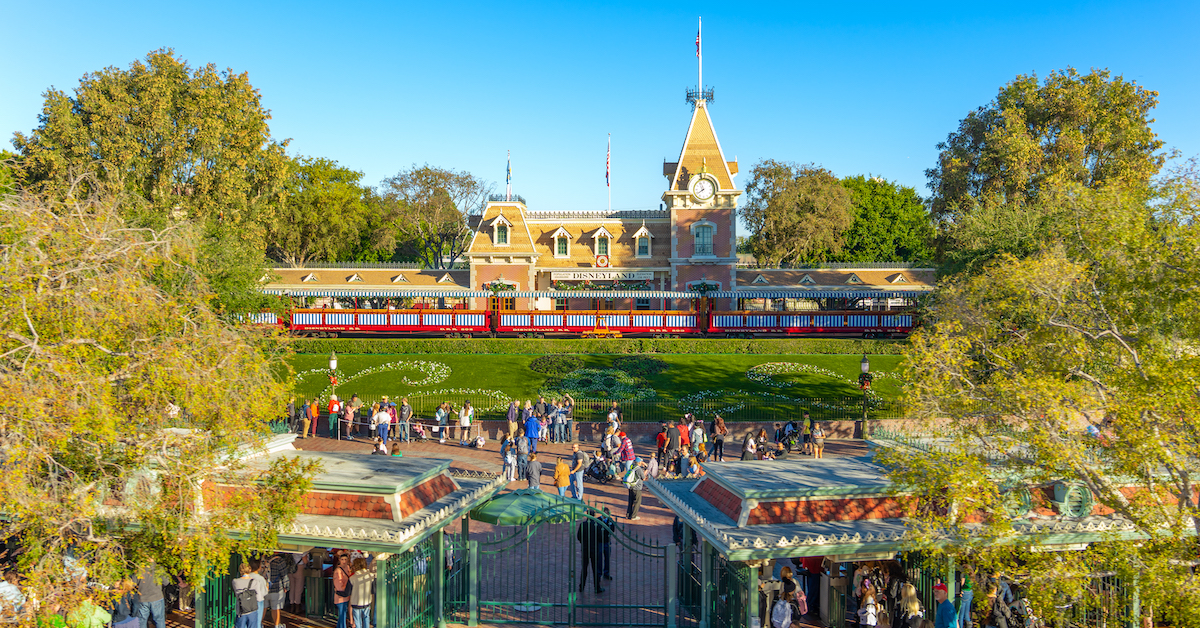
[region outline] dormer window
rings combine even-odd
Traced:
[[[363,282],[364,280],[362,276],[357,272],[346,279],[347,282]]]
[[[652,254],[652,248],[651,248],[653,236],[643,222],[641,228],[633,234],[635,246],[636,257],[641,258],[649,258]]]
[[[602,226],[596,232],[593,236],[594,240],[594,254],[598,256],[603,255],[607,256],[611,254],[611,243],[613,236],[607,229]]]
[[[409,283],[409,281],[404,274],[398,274],[391,279],[391,283]]]
[[[507,220],[501,212],[490,224],[492,231],[493,246],[502,246],[507,247],[510,243],[510,234],[512,223]]]
[[[851,273],[847,279],[845,283],[850,284],[862,284],[863,282],[855,273]]]
[[[314,272],[304,276],[301,280],[303,282],[316,282],[318,279]]]
[[[570,258],[570,248],[571,236],[561,225],[552,235],[552,239],[554,243],[554,257],[559,258]]]
[[[800,278],[799,283],[802,284],[816,284],[815,280],[809,274],[805,274]]]
[[[907,278],[903,274],[897,273],[887,278],[889,282],[894,284],[899,283],[908,283]]]
[[[448,273],[446,273],[438,279],[438,283],[454,283],[454,278]]]
[[[751,283],[754,284],[768,284],[769,282],[763,275],[759,274],[755,278]]]

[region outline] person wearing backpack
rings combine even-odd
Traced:
[[[921,603],[914,586],[910,583],[904,583],[901,587],[901,592],[892,621],[892,628],[920,628],[924,620],[924,614],[921,607]]]
[[[628,491],[627,520],[632,521],[639,520],[638,512],[640,508],[643,487],[646,475],[646,464],[641,458],[637,458],[632,467],[626,474],[623,481]]]
[[[985,628],[1018,628],[1015,622],[1009,604],[999,594],[998,586],[990,585],[987,591],[987,597],[989,612]]]
[[[231,582],[235,598],[235,607],[237,615],[235,621],[235,628],[254,628],[254,621],[258,615],[258,593],[255,589],[257,582],[252,576],[253,572],[248,562],[243,560],[239,566],[240,576]]]
[[[773,628],[790,628],[793,620],[792,615],[792,607],[785,598],[782,596],[775,601],[771,608],[770,621]]]
[[[624,473],[629,471],[633,467],[636,456],[632,442],[625,432],[620,432],[618,436],[620,444],[616,452],[616,458],[621,462],[621,472]]]
[[[516,451],[517,479],[522,480],[526,478],[527,469],[529,461],[530,449],[529,441],[525,436],[525,430],[522,428],[518,428],[514,446]]]

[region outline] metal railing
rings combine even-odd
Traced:
[[[528,205],[522,196],[516,194],[508,195],[501,193],[496,194],[488,194],[488,202],[508,202],[515,201],[525,205]]]

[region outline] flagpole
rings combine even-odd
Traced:
[[[511,180],[511,149],[507,153],[506,178],[506,201],[512,201]]]
[[[611,132],[608,135],[608,148],[606,160],[606,186],[608,190],[608,209],[611,213]]]

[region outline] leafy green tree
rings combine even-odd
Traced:
[[[380,192],[386,214],[398,216],[396,238],[402,256],[405,248],[427,268],[444,268],[453,263],[465,250],[471,234],[467,224],[467,216],[481,209],[491,188],[487,182],[468,173],[432,167],[415,166],[383,181]]]
[[[287,366],[264,350],[254,333],[222,322],[209,307],[209,288],[192,263],[204,234],[177,226],[161,230],[130,228],[113,203],[45,202],[30,196],[0,198],[0,204],[0,382],[0,443],[4,471],[0,476],[0,536],[21,540],[20,567],[25,595],[40,602],[39,614],[74,608],[89,591],[83,580],[112,586],[148,557],[197,584],[212,565],[226,565],[231,553],[275,546],[276,526],[293,518],[313,467],[281,462],[264,472],[251,471],[227,460],[230,450],[256,446],[269,434],[268,421],[280,416],[287,386],[274,377]],[[208,492],[215,482],[250,487],[236,498],[221,501]],[[242,539],[231,538],[231,529],[246,533]]]
[[[914,189],[878,178],[859,175],[842,179],[842,185],[851,191],[855,214],[853,223],[843,235],[844,243],[840,253],[826,256],[828,261],[852,262],[923,261],[932,259],[935,230],[928,211]]]
[[[1041,83],[1036,75],[1021,75],[1001,89],[994,101],[970,113],[938,148],[940,152],[937,166],[926,171],[932,195],[931,208],[935,220],[953,222],[986,203],[1010,203],[1019,206],[1034,201],[1046,187],[1074,183],[1094,189],[1108,184],[1135,185],[1148,183],[1164,164],[1163,143],[1151,129],[1150,111],[1157,103],[1158,94],[1101,69],[1082,75],[1070,68],[1049,74]]]
[[[746,187],[746,201],[739,213],[751,231],[750,248],[760,265],[771,266],[811,261],[823,254],[839,254],[843,247],[845,231],[853,224],[854,212],[850,191],[829,171],[814,165],[803,165],[764,160],[753,166],[751,180]]]
[[[12,144],[23,154],[30,191],[70,192],[82,198],[99,191],[108,194],[125,192],[144,200],[144,204],[126,204],[125,215],[137,212],[137,223],[161,226],[171,218],[220,219],[241,226],[264,224],[286,181],[288,162],[284,150],[287,143],[272,140],[267,121],[271,118],[245,73],[219,72],[213,64],[193,69],[170,49],[160,49],[131,64],[128,71],[113,67],[85,75],[72,95],[54,88],[47,90],[39,124],[30,134],[16,133]],[[244,236],[261,239],[262,228],[251,228]]]
[[[1140,582],[1142,599],[1177,625],[1195,625],[1194,604],[1200,585],[1191,572],[1198,548],[1200,453],[1200,316],[1200,197],[1194,173],[1183,173],[1148,189],[1143,187],[1090,189],[1078,184],[1042,191],[1044,205],[1058,208],[1058,218],[1048,222],[1040,243],[1024,258],[1005,253],[975,272],[948,279],[934,296],[925,324],[910,339],[904,374],[914,419],[943,440],[930,449],[893,449],[882,456],[896,482],[917,496],[921,505],[913,517],[914,548],[955,555],[964,562],[1031,576],[1042,615],[1052,617],[1056,595],[1084,595],[1089,574],[1113,570],[1127,583]],[[1036,497],[1057,481],[1081,485],[1129,526],[1079,554],[1034,553],[1006,514],[1023,488]]]
[[[268,229],[267,238],[270,254],[291,266],[302,266],[311,260],[340,261],[359,248],[365,230],[369,230],[372,210],[378,209],[378,205],[368,204],[363,197],[368,193],[360,184],[362,173],[338,165],[336,161],[320,158],[298,158],[285,187],[285,195],[280,208]]]
[[[17,191],[19,183],[20,165],[20,157],[6,150],[0,150],[0,196],[11,194]]]

